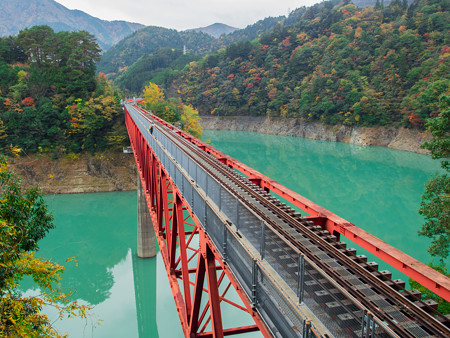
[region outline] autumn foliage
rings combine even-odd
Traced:
[[[100,50],[92,35],[86,32],[54,32],[49,26],[37,26],[20,32],[18,37],[0,38],[0,119],[2,130],[0,145],[4,153],[9,153],[10,145],[16,146],[27,152],[53,152],[54,156],[66,152],[94,151],[120,146],[126,142],[126,131],[119,118],[121,110],[119,95],[112,88],[104,74],[95,75],[95,63],[99,58]]]

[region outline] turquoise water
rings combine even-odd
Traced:
[[[55,217],[56,229],[52,230],[40,244],[39,255],[63,264],[67,267],[63,275],[61,289],[74,291],[72,299],[84,304],[95,305],[88,319],[67,319],[55,322],[55,326],[61,332],[67,332],[73,337],[182,337],[182,331],[162,260],[160,255],[152,259],[139,259],[136,254],[137,242],[137,199],[136,192],[115,192],[107,193],[64,195],[49,195],[46,199]],[[51,319],[56,319],[57,315],[52,308],[47,308]],[[72,262],[66,263],[65,258],[76,256],[77,265]],[[38,291],[27,290],[27,294],[32,294]],[[25,283],[24,290],[32,284]]]
[[[429,239],[417,236],[417,232],[423,223],[423,218],[417,213],[425,184],[431,175],[440,169],[439,161],[432,160],[429,156],[379,147],[367,147],[349,144],[313,140],[293,137],[269,135],[238,131],[215,131],[205,130],[202,139],[210,141],[213,146],[329,210],[415,258],[427,264],[433,260],[427,252],[430,243]],[[379,264],[392,272],[398,278],[406,279],[402,275],[394,272],[388,265]],[[369,257],[380,263],[380,259]]]
[[[55,260],[67,266],[62,283],[63,290],[74,290],[73,299],[78,299],[81,303],[95,305],[91,315],[88,319],[65,319],[54,324],[62,332],[67,332],[73,337],[182,337],[181,328],[163,264],[159,253],[156,259],[137,259],[136,254],[137,201],[136,192],[65,195],[52,195],[45,197],[55,217],[56,226],[40,244],[39,255]],[[359,146],[245,132],[217,131],[205,131],[203,139],[210,139],[214,146],[380,238],[427,264],[431,259],[426,251],[429,243],[427,239],[416,235],[423,221],[417,212],[424,187],[429,175],[439,169],[439,163],[426,156],[381,148]],[[65,263],[65,258],[77,256],[77,267],[73,262]],[[233,309],[224,309],[225,317],[232,316]],[[49,308],[50,318],[57,319],[56,313]],[[36,294],[35,290],[29,289],[26,294]],[[31,284],[25,282],[24,289],[31,288]]]

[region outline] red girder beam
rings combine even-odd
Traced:
[[[245,333],[254,332],[259,330],[258,326],[254,325],[250,325],[252,326],[246,326],[230,329],[224,329],[223,331],[223,335],[225,336],[239,334]],[[196,336],[200,337],[205,338],[213,337],[213,333],[211,332],[207,332],[205,333],[201,333]]]
[[[223,329],[221,312],[220,305],[220,300],[218,288],[217,278],[216,271],[215,256],[208,245],[206,243],[205,239],[201,239],[200,242],[204,245],[201,245],[202,249],[202,255],[205,260],[206,270],[209,301],[213,334],[214,337],[223,337]]]
[[[184,200],[181,194],[141,134],[136,124],[126,111],[125,120],[134,154],[155,230],[158,243],[174,298],[183,331],[186,337],[210,336],[215,337],[260,330],[263,336],[268,337],[272,335],[261,318],[252,308],[251,301],[242,290],[231,271],[223,262],[219,252],[215,248],[213,244],[200,226],[198,220]],[[246,312],[254,320],[256,325],[223,329],[220,305],[222,300],[234,305],[236,309]],[[219,286],[225,274],[245,306],[241,306],[219,295]],[[206,293],[208,297],[209,315],[199,317],[202,301]],[[204,318],[206,324],[211,322],[213,331],[205,334],[199,332],[200,326]],[[192,247],[192,237],[197,234],[199,238],[198,249]],[[197,255],[197,269],[189,268],[188,264]],[[216,274],[218,270],[223,271],[219,282]],[[185,225],[195,229],[190,231],[185,231]],[[195,284],[190,279],[190,274],[195,275]],[[185,216],[185,210],[189,213],[192,220]],[[195,251],[194,255],[189,258],[188,252]],[[182,279],[182,287],[180,287],[178,279]],[[190,286],[195,285],[192,293]]]
[[[450,302],[450,279],[424,264],[342,218],[295,192],[246,165],[209,145],[176,128],[163,120],[156,117],[152,116],[154,118],[176,132],[190,142],[196,145],[202,150],[215,156],[224,164],[238,170],[249,177],[250,182],[251,181],[266,191],[272,191],[293,204],[310,215],[311,220],[325,228],[332,234],[344,236],[373,254],[390,265],[411,278],[415,280],[430,290]]]

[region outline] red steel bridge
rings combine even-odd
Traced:
[[[193,137],[130,102],[125,104],[125,119],[151,221],[165,266],[185,337],[220,337],[257,331],[265,337],[450,337],[450,319],[437,312],[437,304],[433,301],[422,301],[420,292],[405,289],[405,281],[392,279],[389,270],[379,271],[377,263],[369,261],[339,239],[343,236],[364,248],[403,273],[421,283],[435,293],[450,301],[450,280],[432,269],[352,224],[247,166]],[[278,199],[288,201],[309,216],[304,216]]]

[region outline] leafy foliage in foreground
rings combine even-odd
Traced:
[[[367,7],[361,10],[352,4],[337,4],[331,1],[323,2],[306,9],[295,23],[288,25],[279,24],[273,31],[252,42],[238,42],[207,56],[199,62],[193,62],[172,82],[172,88],[179,89],[182,99],[197,108],[202,114],[229,115],[282,116],[316,120],[329,124],[337,124],[369,126],[390,124],[423,127],[425,119],[438,115],[437,98],[450,88],[450,31],[449,2],[444,0],[422,0],[407,6],[406,2],[395,1],[385,7]]]
[[[37,26],[20,32],[19,36],[0,39],[0,147],[5,152],[12,144],[28,152],[51,151],[55,154],[67,151],[78,152],[84,150],[94,151],[117,145],[126,138],[125,132],[110,131],[117,123],[121,111],[119,94],[113,90],[104,76],[96,76],[95,63],[99,58],[100,50],[92,35],[86,32],[54,32],[49,26]]]
[[[50,229],[54,228],[52,216],[47,212],[47,207],[39,190],[35,188],[22,191],[19,179],[7,169],[7,162],[2,155],[0,161],[0,305],[0,336],[5,337],[51,337],[60,336],[54,329],[50,320],[47,315],[41,312],[43,305],[55,306],[61,317],[65,315],[86,317],[86,311],[88,307],[79,305],[75,302],[70,302],[67,295],[54,287],[59,283],[64,266],[35,257],[35,252],[38,248],[38,241],[43,238]],[[31,277],[41,290],[39,296],[26,297],[21,295],[19,288],[19,282],[26,276]]]

